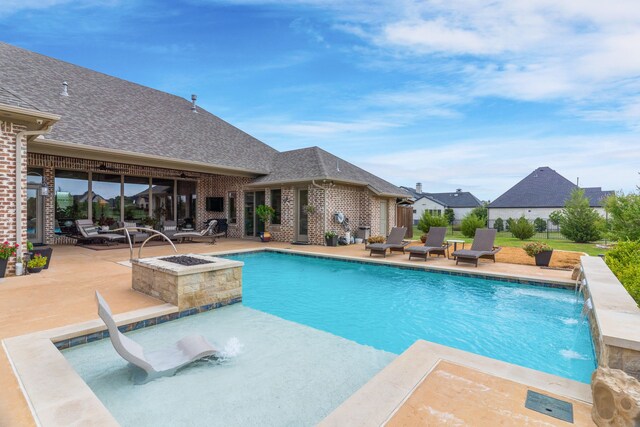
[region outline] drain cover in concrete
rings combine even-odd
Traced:
[[[527,408],[567,422],[573,423],[573,407],[571,403],[564,401],[545,395],[529,390],[528,389],[525,407]]]

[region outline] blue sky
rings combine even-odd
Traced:
[[[317,145],[396,184],[412,186],[420,180],[425,191],[440,192],[462,188],[491,201],[538,166],[549,166],[581,185],[632,192],[640,182],[640,5],[637,1],[541,0],[522,2],[507,0],[410,1],[264,0],[117,1],[5,0],[0,11],[0,40],[187,98],[196,92],[201,106],[281,151]]]

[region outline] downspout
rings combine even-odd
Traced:
[[[327,203],[326,192],[326,188],[316,183],[315,180],[312,180],[312,185],[318,188],[323,190],[323,205],[324,203],[323,212],[323,239],[327,229]]]
[[[49,125],[45,129],[30,131],[20,131],[16,136],[16,242],[19,246],[19,250],[23,250],[22,233],[22,153],[22,138],[25,136],[44,135],[50,133],[53,125]]]

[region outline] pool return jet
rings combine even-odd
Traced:
[[[134,369],[133,379],[135,384],[143,384],[159,377],[173,375],[181,368],[197,360],[207,357],[217,358],[223,356],[220,352],[201,335],[191,335],[180,340],[171,347],[154,351],[145,351],[142,346],[120,332],[112,315],[110,308],[99,292],[95,292],[98,308],[98,314],[107,326],[112,344],[118,354],[137,369]]]

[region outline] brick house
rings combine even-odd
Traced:
[[[197,230],[210,218],[227,218],[230,237],[254,238],[264,227],[255,216],[255,206],[266,204],[275,207],[277,214],[270,229],[275,240],[323,244],[325,230],[346,231],[334,219],[334,214],[341,211],[349,220],[350,231],[355,232],[360,225],[370,226],[373,234],[386,234],[395,223],[396,203],[409,195],[403,190],[317,147],[280,152],[197,106],[194,96],[191,102],[182,98],[9,45],[0,42],[0,164],[2,180],[0,184],[0,238],[23,243],[28,239],[35,243],[54,244],[70,243],[74,220],[84,218],[140,221],[147,217],[193,224]]]

